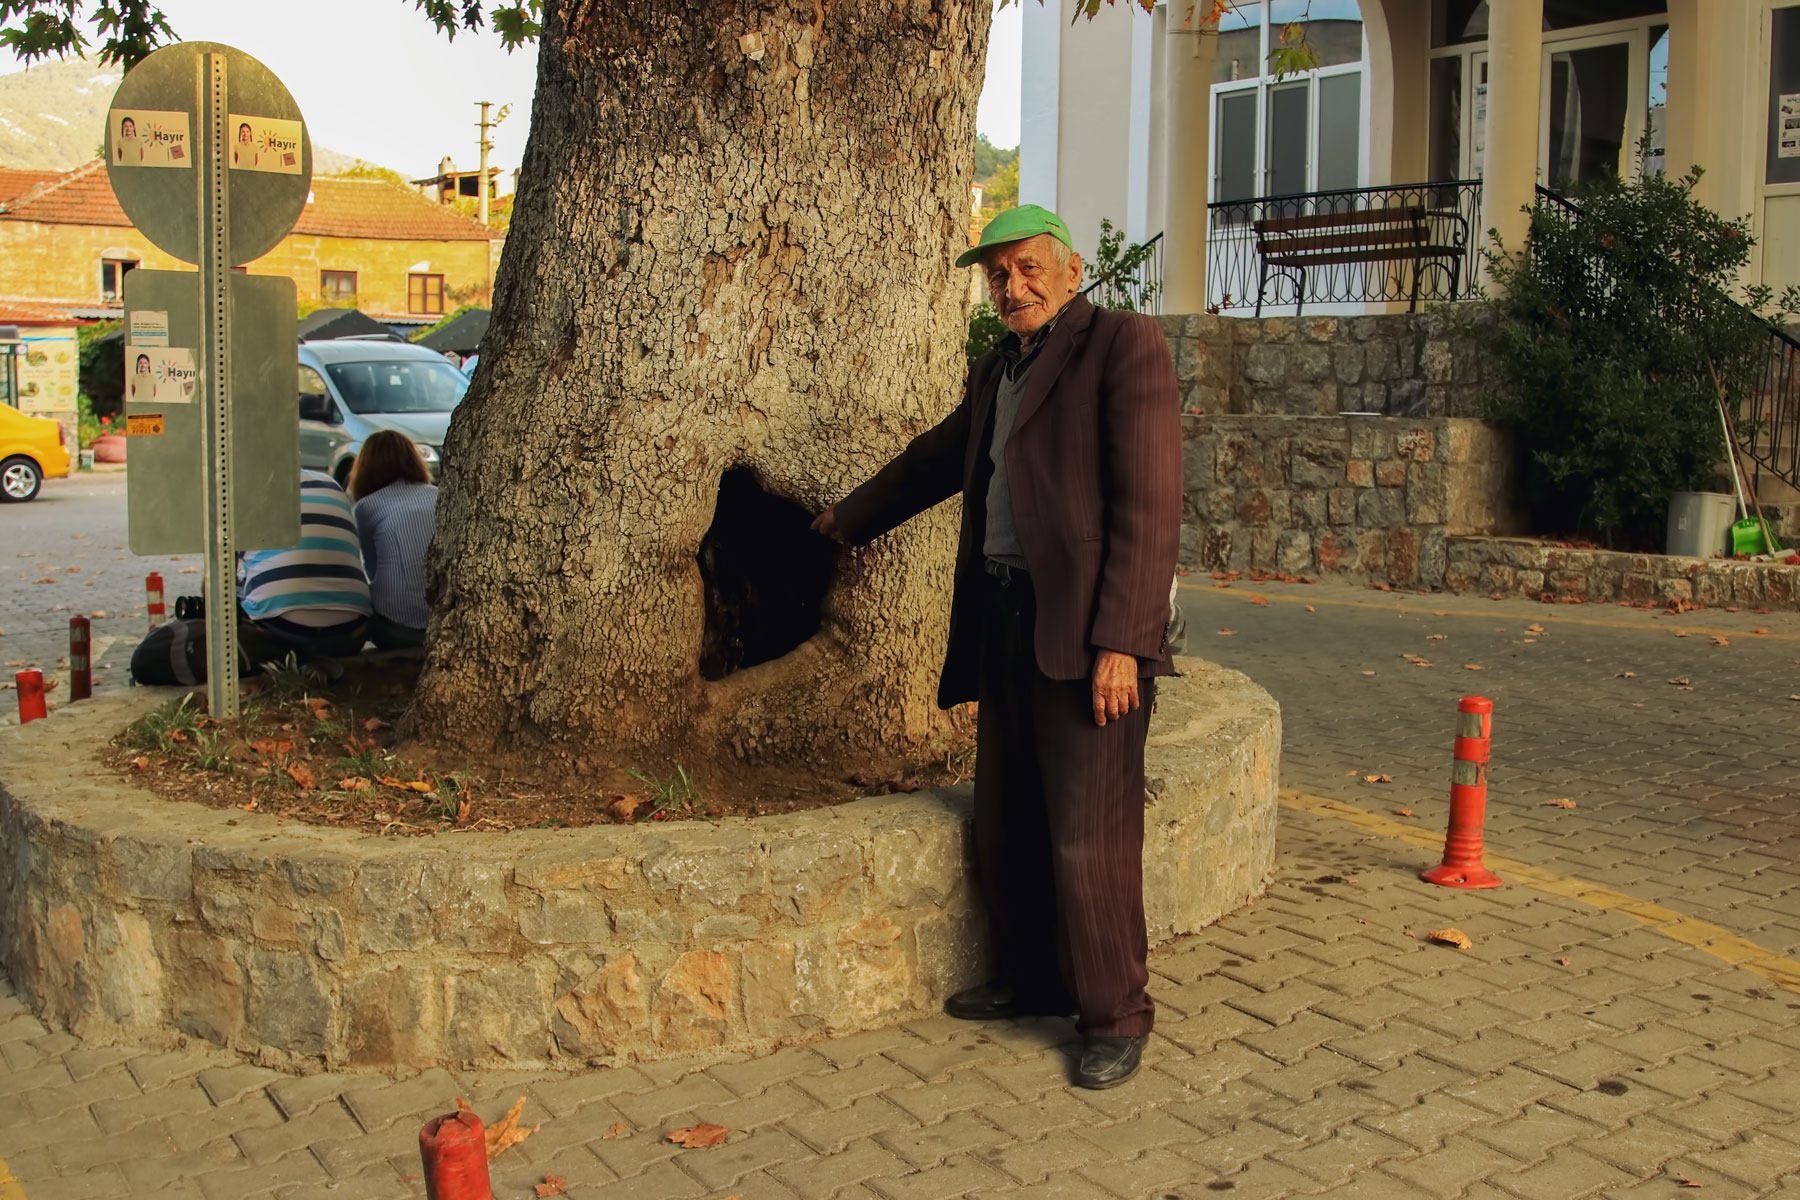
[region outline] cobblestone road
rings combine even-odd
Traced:
[[[491,1120],[522,1094],[537,1134],[495,1162],[496,1196],[510,1200],[555,1173],[573,1197],[920,1198],[948,1196],[1526,1198],[1709,1196],[1800,1196],[1800,814],[1790,748],[1800,682],[1800,617],[1650,613],[1244,584],[1187,589],[1194,650],[1249,672],[1282,701],[1287,721],[1279,876],[1265,900],[1152,956],[1159,1025],[1140,1078],[1103,1094],[1069,1089],[1066,1021],[969,1025],[942,1019],[740,1059],[669,1062],[584,1073],[284,1077],[215,1052],[86,1049],[0,998],[1,1200],[124,1196],[418,1197],[417,1125],[464,1094]],[[1418,882],[1442,835],[1454,700],[1476,690],[1497,701],[1489,858],[1510,886],[1464,893]],[[682,1151],[662,1135],[702,1119],[734,1130],[723,1148]],[[1467,931],[1475,946],[1462,952],[1421,937],[1446,925]]]

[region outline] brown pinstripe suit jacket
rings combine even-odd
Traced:
[[[1175,673],[1163,637],[1178,549],[1182,504],[1182,451],[1178,394],[1170,352],[1159,325],[1146,315],[1098,308],[1078,295],[1061,314],[1033,366],[1005,451],[1015,522],[1037,595],[1036,657],[1047,677],[1071,681],[1089,676],[1095,651],[1106,648],[1137,656],[1142,676]],[[834,507],[838,529],[853,544],[867,542],[960,491],[963,509],[948,648],[937,699],[945,707],[976,698],[981,576],[995,396],[1004,361],[996,349],[974,363],[957,409]]]

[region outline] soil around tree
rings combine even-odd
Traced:
[[[373,656],[344,662],[342,677],[329,681],[292,665],[244,682],[240,719],[220,722],[207,715],[204,691],[173,699],[117,735],[101,758],[109,769],[163,799],[269,814],[303,823],[394,836],[416,836],[446,831],[479,832],[776,815],[836,805],[864,797],[950,785],[971,777],[974,763],[972,705],[951,715],[958,735],[933,747],[931,757],[875,762],[850,772],[822,770],[817,763],[750,767],[697,754],[651,761],[571,768],[525,755],[473,754],[401,735],[421,664],[417,658]]]

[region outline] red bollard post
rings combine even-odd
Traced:
[[[70,702],[89,699],[92,694],[92,670],[90,657],[91,637],[90,621],[86,616],[78,615],[70,618]]]
[[[492,1200],[492,1196],[483,1123],[473,1112],[465,1110],[429,1120],[421,1129],[419,1137],[427,1200]]]
[[[19,715],[21,724],[47,717],[47,711],[42,672],[35,669],[18,671],[15,676],[15,684],[18,695]]]
[[[1503,881],[1483,866],[1483,830],[1487,789],[1487,769],[1490,758],[1492,700],[1471,696],[1459,701],[1458,729],[1454,747],[1450,816],[1442,864],[1420,873],[1423,880],[1445,886],[1472,889],[1500,887]]]
[[[150,572],[146,578],[147,603],[149,627],[152,630],[164,622],[166,614],[163,577],[157,572]]]

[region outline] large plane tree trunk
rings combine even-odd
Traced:
[[[685,759],[827,762],[847,753],[907,751],[945,727],[933,700],[947,626],[956,514],[948,504],[865,549],[843,551],[805,530],[811,514],[844,494],[955,405],[964,373],[965,277],[950,262],[967,238],[971,152],[990,13],[987,0],[819,0],[803,3],[551,0],[545,15],[532,129],[480,371],[451,428],[431,571],[433,620],[413,718],[422,737],[503,751],[542,747],[587,761],[663,751]]]

